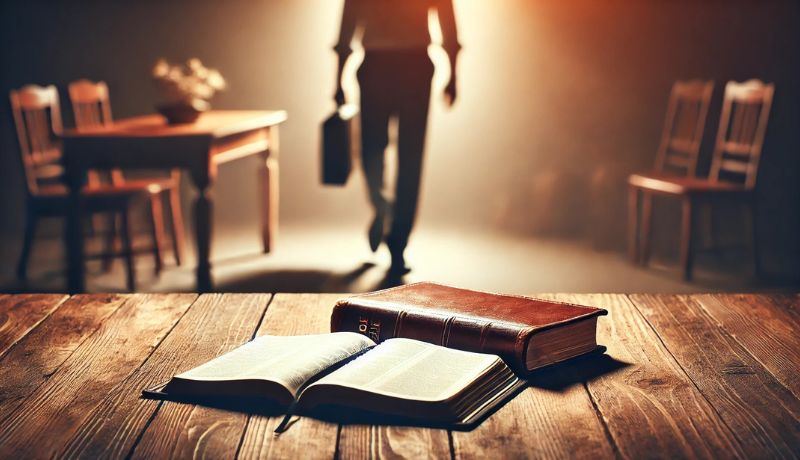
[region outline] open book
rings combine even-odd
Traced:
[[[400,338],[387,340],[379,345],[361,334],[346,332],[298,336],[263,336],[195,368],[177,375],[164,385],[144,391],[145,396],[182,400],[217,398],[263,398],[293,413],[311,414],[324,409],[343,408],[403,419],[420,420],[431,426],[468,427],[479,421],[524,384],[498,356],[456,350],[414,340]]]

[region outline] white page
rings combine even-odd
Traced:
[[[316,382],[310,386],[330,384],[352,387],[396,397],[425,401],[440,401],[450,398],[460,391],[470,382],[481,376],[501,359],[497,356],[450,349],[413,340],[399,338],[388,340],[346,365]]]
[[[307,380],[328,367],[374,345],[370,339],[360,334],[345,332],[338,333],[298,336],[261,336],[231,351],[197,367],[175,376],[180,379],[202,381],[224,381],[257,379],[274,381],[284,386],[294,394]]]

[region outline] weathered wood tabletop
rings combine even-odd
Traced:
[[[160,295],[0,295],[0,458],[87,457],[327,458],[378,457],[492,458],[513,457],[611,458],[676,457],[797,457],[800,453],[800,295],[550,295],[546,297],[602,306],[611,312],[599,322],[599,342],[608,346],[607,358],[540,371],[524,391],[471,432],[383,426],[341,426],[303,417],[279,438],[271,434],[279,419],[191,405],[140,399],[140,391],[229,350],[260,334],[289,335],[326,332],[336,294],[158,294]]]

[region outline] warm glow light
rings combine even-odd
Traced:
[[[431,9],[428,16],[428,27],[432,45],[428,49],[428,53],[437,70],[432,83],[432,90],[433,98],[437,99],[446,85],[453,69],[450,69],[448,57],[441,45],[443,41],[443,35],[439,19],[437,10]],[[447,71],[442,70],[447,69]]]

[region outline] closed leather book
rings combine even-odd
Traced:
[[[596,317],[608,314],[606,309],[520,296],[488,293],[423,282],[354,296],[337,301],[331,316],[331,332],[359,332],[378,342],[397,337],[413,339],[461,350],[498,355],[517,372],[526,372],[597,350],[596,333]]]

